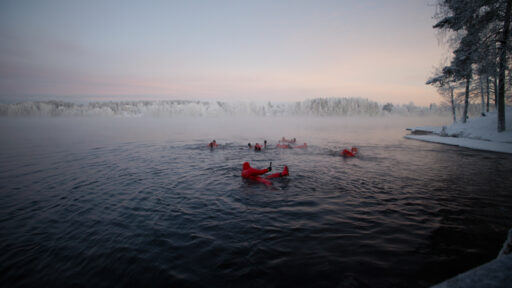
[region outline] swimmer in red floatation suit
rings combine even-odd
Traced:
[[[243,169],[241,175],[243,178],[252,180],[260,182],[265,184],[269,186],[273,183],[266,179],[268,179],[286,176],[290,175],[289,174],[288,168],[286,165],[283,170],[283,171],[279,173],[275,173],[268,175],[264,178],[260,177],[260,175],[262,175],[272,170],[271,166],[265,169],[258,169],[252,168],[248,162],[244,162],[243,165]]]
[[[291,149],[292,147],[288,144],[278,144],[277,143],[276,148],[287,149]]]
[[[262,147],[259,143],[256,143],[254,147],[254,150],[257,151],[261,151]]]
[[[287,139],[284,137],[283,136],[281,140],[279,140],[279,142],[284,143],[289,143],[293,144],[296,143],[296,138],[291,139]]]
[[[358,151],[356,147],[352,147],[350,152],[349,150],[345,149],[339,153],[344,157],[355,157]]]
[[[212,149],[216,147],[218,147],[218,143],[217,145],[216,140],[214,140],[208,144],[208,147]]]

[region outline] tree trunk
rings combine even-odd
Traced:
[[[506,130],[505,121],[505,78],[506,60],[506,56],[507,44],[509,36],[510,30],[510,21],[512,5],[512,0],[508,0],[507,2],[505,14],[503,34],[503,38],[501,42],[500,50],[499,75],[499,82],[498,105],[498,132],[502,132]]]
[[[487,76],[486,79],[486,91],[487,97],[486,108],[486,112],[489,112],[490,93],[489,78],[489,76]]]
[[[481,96],[481,115],[484,116],[485,116],[485,104],[484,87],[483,80],[482,76],[484,75],[481,75],[479,80]]]
[[[450,87],[451,99],[452,113],[453,117],[453,121],[454,123],[458,122],[456,120],[456,110],[454,96],[454,88],[452,87]]]
[[[470,81],[471,83],[470,76],[468,76],[466,80],[466,85],[464,103],[464,108],[462,122],[465,123],[467,122],[468,114],[469,97]]]
[[[495,109],[497,112],[498,108],[498,79],[497,74],[494,78],[494,93]]]

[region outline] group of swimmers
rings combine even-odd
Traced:
[[[283,136],[282,139],[278,141],[278,145],[277,143],[276,148],[283,149],[306,149],[307,147],[307,143],[303,143],[302,145],[295,145],[296,143],[296,138],[291,139],[287,139]],[[263,149],[267,149],[267,140],[264,140],[263,145],[263,147],[260,143],[256,143],[253,145],[250,143],[248,143],[248,147],[249,149],[253,149],[253,147],[255,151],[260,151]],[[211,150],[212,149],[219,146],[218,145],[215,140],[214,140],[208,144],[208,146]]]
[[[268,175],[264,178],[260,176],[271,171],[272,171],[272,161],[267,169],[258,169],[252,168],[248,162],[244,162],[242,168],[242,172],[241,174],[242,178],[260,182],[270,187],[273,183],[268,180],[269,179],[287,176],[289,175],[289,171],[287,166],[285,165],[282,172],[272,174]],[[300,145],[296,146],[296,138],[288,139],[282,137],[278,142],[276,148],[286,149],[299,148],[307,149],[307,144]],[[351,150],[343,149],[340,153],[341,156],[346,157],[355,157],[359,151],[356,147],[352,147]],[[261,144],[257,143],[254,144],[254,151],[261,151],[262,149],[267,149],[267,140],[264,140],[263,146]],[[213,141],[208,144],[208,148],[212,149],[219,146],[214,139]],[[248,143],[249,150],[253,148],[253,144]]]
[[[307,148],[307,144],[305,143],[302,145],[295,145],[296,141],[296,138],[291,139],[287,139],[284,137],[281,138],[283,139],[279,140],[278,141],[278,145],[277,143],[276,148],[283,149],[291,149],[296,148],[303,149]],[[264,140],[264,143],[262,147],[260,143],[255,143],[254,148],[255,151],[261,151],[262,148],[267,150],[267,140]],[[249,150],[253,148],[253,146],[251,143],[248,143]]]
[[[302,149],[306,149],[307,147],[307,143],[305,143],[302,145],[295,145],[296,143],[296,138],[288,139],[285,138],[285,137],[281,137],[283,138],[277,142],[279,143],[276,145],[276,148],[287,149],[291,149],[295,148]]]

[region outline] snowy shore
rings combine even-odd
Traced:
[[[429,126],[409,128],[407,130],[411,131],[411,135],[406,135],[405,138],[410,139],[425,141],[458,146],[473,149],[497,152],[512,154],[512,109],[507,109],[506,114],[506,124],[507,130],[501,133],[497,132],[497,116],[496,112],[490,112],[485,116],[472,118],[468,119],[467,123],[455,123],[450,126],[436,127]]]

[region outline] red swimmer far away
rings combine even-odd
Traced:
[[[270,162],[270,166],[268,168],[264,169],[256,169],[251,167],[249,163],[250,162],[244,162],[243,165],[241,174],[242,178],[257,181],[266,184],[267,186],[271,186],[272,182],[267,179],[269,179],[287,176],[289,175],[288,167],[285,164],[283,171],[279,173],[275,173],[268,175],[264,178],[260,176],[272,170],[272,162]]]
[[[218,147],[218,143],[217,145],[216,140],[214,140],[207,145],[207,146],[212,149],[216,147]]]
[[[358,149],[356,147],[352,147],[350,151],[346,149],[345,149],[340,152],[341,156],[346,157],[355,157],[357,155]]]
[[[262,145],[258,143],[255,143],[254,148],[255,151],[262,151],[262,148],[266,149],[267,147],[267,140],[264,140],[264,144],[263,148]],[[249,144],[248,142],[248,146],[250,150],[253,147],[250,142]]]
[[[278,145],[277,143],[276,148],[285,149],[305,149],[308,147],[306,142],[302,145],[297,145],[296,147],[296,142],[297,142],[296,138],[288,139],[287,139],[284,137],[283,136],[281,140],[278,140]]]
[[[279,140],[279,142],[284,143],[292,143],[292,144],[296,143],[296,139],[295,138],[289,139],[287,139],[283,136],[281,140]]]

